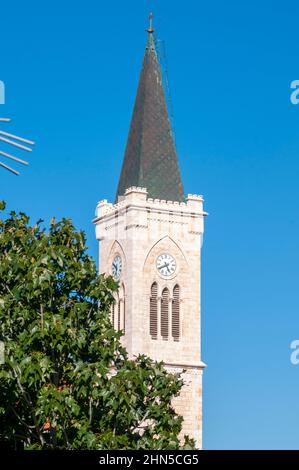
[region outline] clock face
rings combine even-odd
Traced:
[[[122,260],[120,256],[118,254],[114,259],[112,263],[112,269],[111,269],[113,277],[116,279],[119,279],[121,275],[122,269]]]
[[[174,257],[169,254],[165,253],[160,255],[157,259],[156,266],[158,271],[160,275],[167,277],[172,275],[175,272],[176,268],[176,261]]]

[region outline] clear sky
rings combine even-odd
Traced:
[[[48,222],[52,215],[72,217],[77,227],[86,230],[90,253],[97,258],[97,246],[91,221],[97,201],[104,198],[113,200],[120,170],[145,46],[148,12],[154,10],[157,36],[165,41],[177,146],[186,193],[203,193],[208,213],[203,251],[202,313],[203,329],[203,359],[208,365],[204,375],[204,447],[209,449],[272,448],[299,448],[299,366],[290,364],[290,341],[299,338],[299,208],[299,107],[290,103],[290,82],[299,78],[299,5],[295,0],[276,2],[269,0],[216,0],[212,2],[160,0],[100,1],[18,1],[1,2],[0,37],[0,79],[6,84],[6,104],[0,106],[0,115],[13,117],[12,124],[1,124],[0,128],[36,140],[36,150],[29,156],[30,164],[18,178],[0,169],[0,198],[6,200],[10,208],[26,211],[35,220],[41,217]]]

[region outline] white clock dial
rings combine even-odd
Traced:
[[[112,269],[111,269],[113,277],[116,279],[119,279],[121,275],[122,269],[122,260],[120,256],[118,254],[114,259],[112,263]]]
[[[160,275],[165,276],[165,277],[170,276],[175,272],[176,268],[176,261],[174,257],[169,254],[165,253],[158,256],[156,264],[157,269],[160,274]]]

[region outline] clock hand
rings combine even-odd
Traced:
[[[159,270],[160,268],[160,270],[166,267],[168,267],[168,264],[167,263],[162,266],[160,266]]]

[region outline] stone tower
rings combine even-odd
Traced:
[[[196,440],[198,449],[202,447],[202,373],[205,366],[201,359],[200,275],[201,271],[201,250],[204,226],[203,198],[197,195],[184,196],[177,156],[163,88],[160,66],[154,42],[152,25],[150,25],[144,59],[115,203],[110,203],[105,200],[98,203],[94,222],[96,226],[96,236],[99,241],[100,251],[99,263],[101,272],[110,273],[119,281],[120,289],[111,315],[115,328],[124,330],[123,343],[131,357],[143,353],[158,361],[163,361],[170,371],[183,371],[185,384],[179,397],[175,399],[174,407],[184,417],[183,434],[188,434]]]

